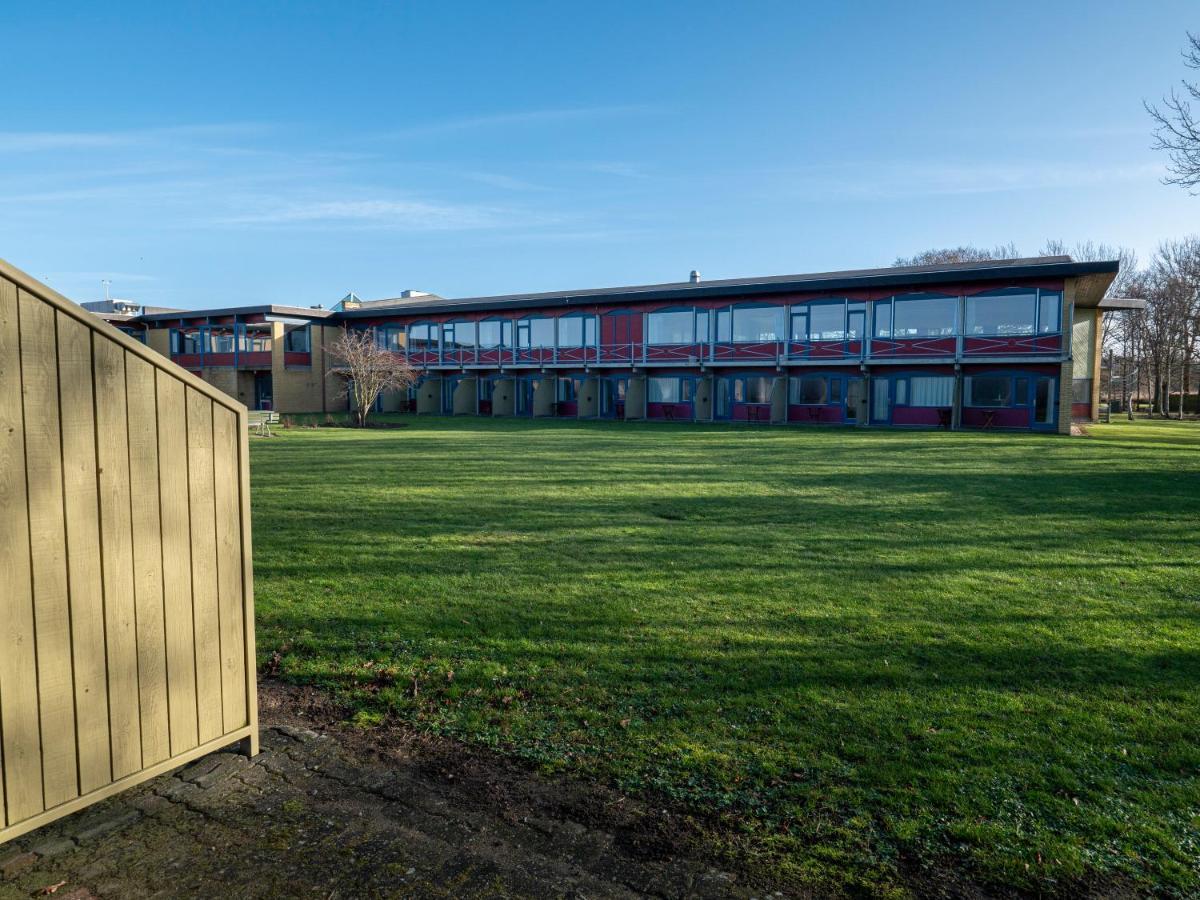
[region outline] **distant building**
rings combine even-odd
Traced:
[[[122,327],[143,327],[150,345],[255,408],[300,412],[344,409],[322,351],[336,327],[371,328],[380,344],[407,358],[421,377],[409,395],[383,397],[381,409],[450,414],[965,428],[1003,428],[1068,433],[1072,419],[1094,419],[1098,400],[1102,313],[1139,304],[1104,297],[1118,270],[1118,261],[1084,262],[1050,257],[706,281],[693,271],[687,281],[652,285],[449,299],[415,290],[384,300],[364,301],[351,292],[331,310],[263,306],[187,312],[143,313],[125,320]]]

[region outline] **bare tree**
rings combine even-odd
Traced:
[[[1182,79],[1181,90],[1173,88],[1168,96],[1163,99],[1161,107],[1147,103],[1145,108],[1155,122],[1155,149],[1166,151],[1170,159],[1167,176],[1163,183],[1181,185],[1195,194],[1200,186],[1200,120],[1191,108],[1192,101],[1200,103],[1200,84]],[[1185,65],[1191,69],[1200,70],[1200,34],[1188,33],[1188,45],[1182,53]]]
[[[344,380],[341,395],[351,399],[359,428],[365,427],[370,411],[378,399],[385,391],[404,390],[414,383],[416,375],[405,358],[379,345],[371,329],[351,329],[343,327],[341,334],[326,348],[336,366],[327,374]]]
[[[981,248],[968,245],[948,248],[935,248],[923,251],[910,257],[897,257],[892,266],[898,267],[944,264],[1018,258],[1020,254],[1015,244],[1011,242],[1005,245],[999,245],[991,249]]]

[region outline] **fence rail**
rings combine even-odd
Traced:
[[[0,843],[224,745],[242,741],[251,754],[258,749],[245,407],[14,268],[0,261],[0,667]]]

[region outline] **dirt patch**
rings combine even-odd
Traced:
[[[366,731],[345,724],[344,712],[322,692],[266,680],[260,688],[262,751],[253,761],[231,752],[217,753],[0,847],[0,898],[26,898],[50,888],[72,899],[119,897],[569,897],[768,897],[772,887],[719,863],[706,851],[701,827],[681,812],[576,781],[547,778],[516,762],[389,723]]]

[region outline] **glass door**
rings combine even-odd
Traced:
[[[272,410],[273,406],[272,373],[268,372],[259,372],[254,375],[255,410]]]
[[[715,381],[715,406],[714,418],[727,420],[731,418],[732,412],[730,393],[730,380],[727,378],[717,378]]]
[[[891,409],[890,396],[891,381],[887,377],[872,377],[872,398],[870,416],[870,421],[874,424],[888,424],[890,420]]]
[[[1055,427],[1056,421],[1055,384],[1056,380],[1052,377],[1037,377],[1034,389],[1033,418],[1033,427],[1038,428]]]
[[[860,376],[847,379],[847,383],[844,419],[849,422],[854,422],[858,420],[858,415],[863,399],[863,380]]]

